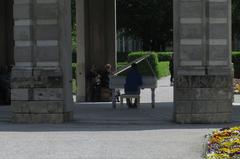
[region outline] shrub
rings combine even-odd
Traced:
[[[77,61],[77,53],[76,49],[72,49],[72,63],[76,63]]]
[[[160,78],[160,72],[158,68],[158,64],[159,64],[157,55],[156,53],[144,52],[133,52],[128,55],[128,61],[130,62],[136,59],[150,54],[150,56],[148,58],[149,64],[152,66],[152,70],[151,69],[149,66],[148,68],[148,63],[145,59],[144,61],[139,63],[138,66],[138,68],[141,74],[144,75],[152,75],[152,71],[153,69],[154,72],[157,78]]]
[[[77,64],[76,63],[72,63],[72,78],[75,79],[76,79],[76,70]]]
[[[174,52],[159,52],[157,53],[158,57],[158,60],[161,61],[170,61],[171,57],[173,53]]]
[[[234,78],[240,78],[240,52],[235,52],[237,51],[233,52],[232,53],[232,59],[234,70]]]

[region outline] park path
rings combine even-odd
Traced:
[[[59,124],[55,125],[51,124],[34,124],[30,125],[20,124],[12,124],[5,120],[1,120],[0,125],[0,158],[7,159],[202,159],[204,136],[209,133],[214,129],[234,125],[239,123],[239,118],[240,110],[238,106],[234,106],[234,122],[230,125],[221,125],[189,124],[183,125],[174,123],[172,119],[173,110],[172,97],[172,87],[169,87],[169,77],[160,79],[158,88],[156,91],[157,103],[155,109],[151,109],[148,90],[143,90],[142,95],[143,103],[139,109],[129,109],[125,106],[121,107],[118,105],[117,109],[112,109],[111,103],[77,103],[75,106],[75,120],[70,123]],[[9,112],[7,107],[1,107],[0,112],[6,116]]]

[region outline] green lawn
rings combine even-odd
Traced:
[[[160,77],[164,77],[170,75],[169,68],[169,62],[164,62],[166,61],[162,62],[159,62],[158,66],[158,70],[160,73]]]
[[[170,75],[169,68],[169,62],[167,61],[163,61],[165,62],[159,62],[158,66],[158,70],[160,73],[160,77],[170,76],[168,75]],[[117,65],[118,70],[119,68],[123,67],[129,63],[126,62],[118,62]]]
[[[76,95],[77,89],[76,79],[73,79],[72,82],[72,91],[74,95]]]

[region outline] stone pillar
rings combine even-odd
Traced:
[[[96,67],[100,69],[104,68],[104,64],[110,63],[114,69],[116,62],[116,0],[76,0],[77,18],[78,45],[77,54],[77,82],[78,86],[77,95],[77,101],[84,101],[86,98],[86,87],[85,75],[90,69],[92,65],[96,65]]]
[[[14,32],[15,48],[14,46],[15,65],[12,71],[11,84],[11,91],[13,118],[13,122],[20,123],[60,123],[72,119],[72,112],[71,79],[71,16],[70,0],[56,0],[52,1],[46,0],[29,0],[25,1],[21,0],[14,0]]]
[[[231,0],[174,0],[174,51],[175,77],[174,100],[175,110],[174,115],[176,122],[183,123],[220,123],[231,122],[232,104],[233,95],[232,82],[231,45]]]

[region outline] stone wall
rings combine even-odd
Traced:
[[[174,45],[175,53],[174,57],[175,63],[175,77],[174,100],[175,108],[174,117],[177,122],[182,123],[220,123],[231,122],[232,104],[233,93],[232,88],[232,80],[231,49],[231,0],[210,0],[174,0]]]
[[[71,42],[69,37],[71,34],[70,12],[70,1],[66,0],[14,0],[14,18],[15,24],[14,28],[15,52],[15,65],[12,70],[11,85],[12,90],[11,91],[13,118],[13,122],[22,123],[60,123],[72,119],[72,104],[71,89],[70,84],[71,74],[69,74],[71,66]]]

